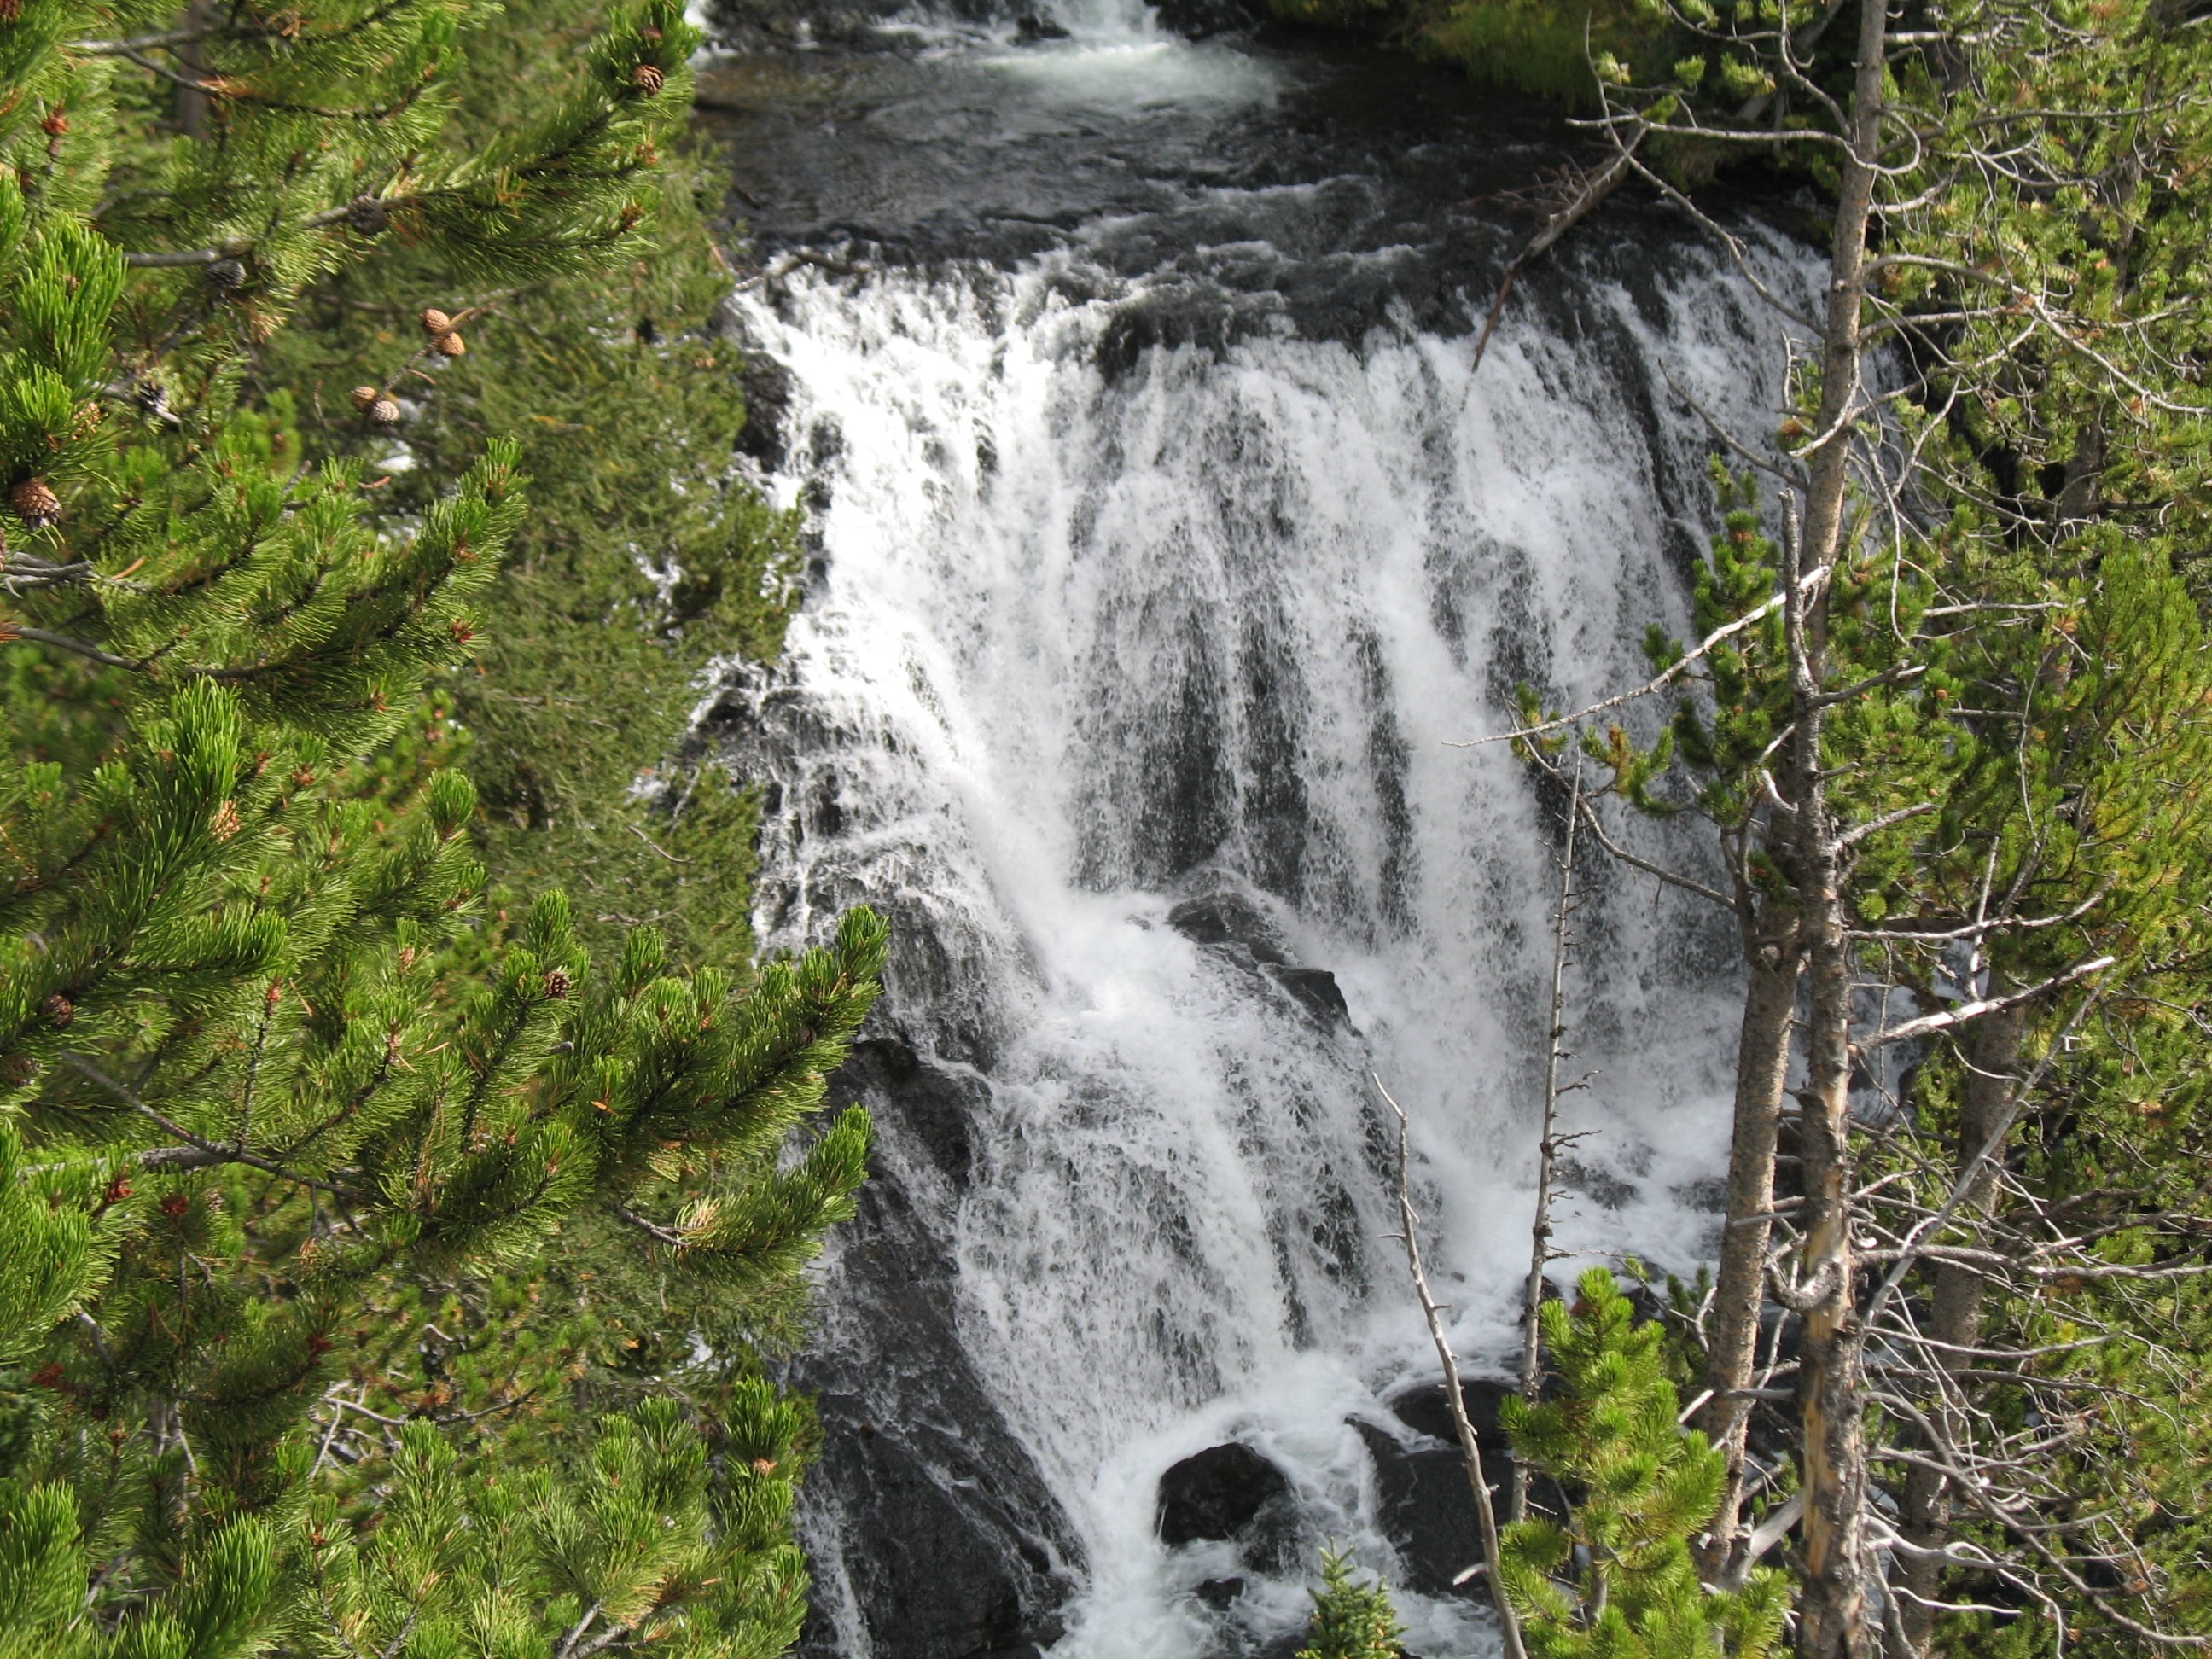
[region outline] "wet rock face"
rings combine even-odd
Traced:
[[[1161,26],[1190,40],[1202,40],[1222,34],[1248,31],[1259,26],[1264,21],[1260,9],[1242,0],[1150,0]]]
[[[1337,1026],[1353,1031],[1346,1002],[1330,970],[1293,963],[1280,937],[1258,907],[1239,892],[1226,890],[1200,896],[1176,905],[1168,914],[1169,925],[1196,944],[1210,948],[1280,992],[1322,1027]]]
[[[975,1157],[971,1130],[975,1113],[989,1095],[989,1086],[980,1076],[922,1058],[903,1036],[887,1035],[856,1040],[833,1085],[841,1099],[848,1090],[867,1102],[880,1103],[878,1116],[894,1116],[957,1189],[967,1186]]]
[[[818,1401],[825,1429],[824,1457],[813,1478],[833,1483],[844,1496],[842,1522],[848,1530],[843,1576],[872,1641],[912,1659],[1030,1659],[1058,1629],[1025,1595],[1027,1576],[1007,1568],[1005,1529],[977,1516],[973,1494],[951,1495],[939,1485],[931,1461],[909,1433],[874,1431],[858,1419],[865,1403],[852,1396],[823,1397]],[[801,1654],[828,1656],[847,1651],[830,1620],[817,1614],[800,1644]]]
[[[1369,1449],[1376,1473],[1380,1520],[1399,1553],[1406,1585],[1425,1594],[1481,1598],[1488,1593],[1478,1577],[1455,1585],[1454,1578],[1481,1559],[1473,1498],[1442,1383],[1409,1391],[1391,1402],[1395,1421],[1385,1425],[1360,1420],[1353,1425]],[[1467,1381],[1462,1395],[1482,1448],[1485,1479],[1502,1494],[1510,1489],[1513,1468],[1498,1420],[1499,1403],[1513,1391],[1498,1382]]]
[[[790,1382],[815,1396],[823,1429],[822,1457],[801,1491],[801,1534],[816,1571],[813,1604],[797,1651],[805,1659],[842,1659],[859,1648],[900,1659],[1033,1659],[1062,1633],[1058,1614],[1081,1556],[1072,1528],[1026,1451],[1008,1429],[967,1357],[955,1322],[957,1262],[918,1205],[915,1187],[965,1183],[971,1161],[970,1115],[988,1091],[980,1077],[927,1058],[886,1022],[858,1042],[830,1085],[834,1101],[859,1098],[878,1121],[882,1146],[854,1222],[839,1231],[821,1298],[822,1336],[794,1368]]]
[[[1172,1466],[1161,1478],[1157,1510],[1158,1532],[1162,1542],[1170,1547],[1208,1540],[1236,1543],[1248,1565],[1265,1572],[1284,1572],[1296,1563],[1298,1531],[1297,1505],[1290,1482],[1281,1469],[1262,1455],[1239,1443],[1213,1446]],[[1231,1581],[1211,1581],[1223,1586]]]

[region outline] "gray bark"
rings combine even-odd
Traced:
[[[2024,1003],[1984,1017],[1972,1029],[1957,1137],[1957,1157],[1961,1168],[1996,1133],[2009,1115],[2027,1018]],[[1925,1330],[1941,1346],[1934,1352],[1946,1373],[1968,1367],[1980,1334],[1985,1291],[1983,1275],[1972,1266],[1946,1260],[1936,1266]],[[1948,1483],[1940,1473],[1917,1464],[1909,1474],[1903,1499],[1903,1534],[1909,1542],[1933,1551],[1946,1544],[1954,1504]],[[1990,1213],[1996,1196],[1997,1158],[1983,1164],[1958,1206],[1957,1224],[1968,1230]],[[1912,1654],[1927,1655],[1933,1630],[1934,1611],[1917,1600],[1899,1597],[1899,1626]],[[1918,1597],[1933,1598],[1940,1587],[1941,1564],[1927,1557],[1900,1553],[1899,1566],[1904,1586]],[[1929,1415],[1941,1431],[1954,1437],[1960,1432],[1959,1413],[1948,1400],[1936,1402]]]
[[[1863,1427],[1863,1334],[1855,1305],[1858,1275],[1852,1237],[1850,1082],[1850,952],[1846,931],[1844,854],[1822,771],[1826,583],[1808,599],[1797,595],[1798,560],[1792,553],[1789,629],[1796,729],[1793,772],[1801,921],[1809,986],[1807,1092],[1802,1098],[1806,1208],[1801,1284],[1805,1314],[1799,1372],[1803,1516],[1798,1649],[1802,1659],[1869,1659],[1875,1648],[1868,1594],[1871,1566],[1864,1526],[1868,1472]],[[1847,506],[1850,427],[1859,398],[1867,238],[1880,145],[1887,38],[1886,5],[1875,2],[1862,8],[1846,158],[1842,164],[1823,329],[1820,424],[1809,464],[1802,558],[1812,569],[1831,569],[1841,553]]]
[[[1728,1459],[1723,1500],[1698,1553],[1701,1575],[1717,1583],[1732,1566],[1742,1543],[1746,1434],[1752,1402],[1742,1395],[1753,1382],[1765,1291],[1765,1268],[1771,1233],[1775,1158],[1793,1028],[1800,961],[1794,912],[1770,903],[1760,907],[1745,937],[1750,975],[1741,1023],[1724,1227],[1717,1276],[1707,1325],[1707,1365],[1703,1384],[1711,1395],[1701,1410],[1697,1425]]]

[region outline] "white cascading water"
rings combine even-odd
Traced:
[[[1686,252],[1661,318],[1601,289],[1644,370],[1510,318],[1470,382],[1471,341],[1382,327],[1355,345],[1261,332],[1219,350],[1156,344],[1111,374],[1094,350],[1141,284],[1086,273],[1083,237],[1019,270],[799,271],[737,302],[746,335],[791,373],[789,495],[811,485],[827,574],[793,629],[782,674],[837,741],[810,766],[833,778],[842,826],[828,839],[770,816],[760,931],[773,948],[812,942],[854,896],[881,895],[931,937],[934,984],[890,991],[922,1026],[985,1032],[991,1091],[969,1184],[956,1194],[891,1133],[881,1157],[945,1216],[959,1264],[961,1342],[1081,1535],[1083,1582],[1056,1653],[1068,1659],[1183,1659],[1208,1650],[1208,1615],[1187,1593],[1228,1560],[1154,1538],[1158,1478],[1181,1456],[1234,1437],[1288,1471],[1313,1528],[1387,1572],[1366,1452],[1347,1422],[1435,1365],[1395,1244],[1389,1124],[1370,1070],[1409,1109],[1428,1252],[1462,1354],[1494,1370],[1509,1352],[1528,1249],[1553,865],[1538,796],[1504,746],[1454,747],[1505,725],[1504,691],[1525,673],[1556,703],[1589,699],[1640,678],[1644,624],[1689,629],[1654,457],[1693,475],[1709,440],[1686,405],[1638,401],[1651,364],[1747,432],[1771,419],[1778,339],[1740,278]],[[1728,939],[1642,878],[1595,872],[1568,1014],[1590,1089],[1570,1098],[1584,1194],[1566,1200],[1559,1242],[1584,1260],[1626,1250],[1680,1267],[1707,1253],[1713,1219],[1692,1193],[1723,1160],[1731,983]],[[1227,890],[1255,904],[1297,961],[1334,971],[1357,1032],[1330,1024],[1167,924],[1179,899]],[[1411,1650],[1437,1659],[1495,1649],[1473,1602],[1403,1596]],[[1261,1632],[1295,1630],[1306,1608],[1295,1577],[1252,1583],[1241,1612]],[[1631,830],[1691,858],[1695,841]]]

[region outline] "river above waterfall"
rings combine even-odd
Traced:
[[[854,902],[884,909],[896,940],[883,1005],[835,1089],[878,1115],[877,1179],[826,1260],[817,1340],[790,1376],[821,1400],[824,1443],[802,1515],[817,1586],[805,1650],[848,1659],[1207,1659],[1292,1649],[1328,1543],[1389,1580],[1421,1659],[1491,1653],[1462,1475],[1436,1434],[1435,1366],[1395,1243],[1395,1139],[1376,1078],[1407,1106],[1425,1244],[1470,1370],[1503,1375],[1528,1251],[1559,810],[1501,745],[1455,746],[1504,729],[1521,682],[1561,705],[1633,684],[1647,623],[1688,631],[1688,575],[1708,533],[1707,413],[1752,435],[1771,427],[1784,343],[1741,275],[1657,205],[1622,202],[1528,278],[1476,375],[1472,337],[1527,220],[1502,200],[1567,155],[1559,118],[1399,58],[1305,43],[1169,38],[1139,14],[1064,17],[1071,38],[1018,44],[1013,26],[901,24],[861,51],[799,51],[714,65],[711,76],[755,245],[726,321],[752,354],[752,464],[779,498],[805,506],[816,556],[782,665],[729,672],[702,702],[696,740],[764,790],[757,927],[771,949],[818,941]],[[1556,1271],[1626,1254],[1687,1271],[1709,1252],[1725,1132],[1735,948],[1726,928],[1639,876],[1592,869],[1571,985],[1574,1149]],[[1625,836],[1689,865],[1708,855],[1686,827],[1616,821]],[[1747,222],[1765,280],[1802,290],[1804,257]]]

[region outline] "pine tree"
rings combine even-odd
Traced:
[[[1689,1540],[1711,1522],[1724,1488],[1725,1459],[1698,1433],[1683,1429],[1657,1323],[1636,1322],[1632,1304],[1604,1268],[1583,1273],[1573,1304],[1548,1301],[1540,1314],[1557,1381],[1556,1395],[1538,1403],[1508,1396],[1500,1419],[1516,1453],[1569,1493],[1568,1514],[1559,1521],[1535,1516],[1510,1525],[1504,1538],[1504,1582],[1531,1655],[1540,1659],[1756,1659],[1778,1650],[1790,1598],[1786,1575],[1755,1569],[1738,1589],[1708,1590],[1692,1565]]]
[[[1348,1556],[1333,1548],[1323,1553],[1323,1586],[1310,1592],[1315,1605],[1297,1659],[1401,1659],[1400,1640],[1404,1632],[1387,1589],[1378,1581],[1356,1579]]]
[[[1861,8],[1850,32],[1769,6],[1685,3],[1651,9],[1694,48],[1656,76],[1601,64],[1624,159],[1693,212],[1682,144],[1800,151],[1836,200],[1826,317],[1778,435],[1789,513],[1756,514],[1743,480],[1723,477],[1726,532],[1699,586],[1700,650],[1654,640],[1660,684],[1704,681],[1662,735],[1590,734],[1621,795],[1646,811],[1700,811],[1721,827],[1741,916],[1746,884],[1789,922],[1810,964],[1797,1190],[1771,1204],[1775,1145],[1739,1109],[1727,1249],[1748,1271],[1721,1276],[1706,1421],[1741,1425],[1748,1352],[1724,1339],[1753,1329],[1771,1283],[1799,1339],[1795,1446],[1805,1484],[1802,1574],[1806,1652],[1935,1651],[2018,1605],[2122,1651],[2203,1635],[2201,1388],[2185,1356],[2205,1328],[2195,1267],[2205,1194],[2197,1115],[2207,990],[2206,641],[2200,605],[2205,417],[2203,310],[2172,301],[2202,271],[2208,128],[2203,19],[2161,0],[2082,9],[2015,0],[1936,7],[1895,37],[1879,8]],[[1877,1137],[1858,1114],[1876,1050],[1925,1043],[1895,1120]],[[1853,982],[1909,988],[1926,1012],[1869,1028]],[[1730,1575],[1749,1542],[1726,1494],[1708,1577]],[[1772,1279],[1765,1231],[1779,1206],[1794,1229],[1788,1273]],[[1893,391],[1877,386],[1872,354],[1900,341]]]
[[[431,0],[259,11],[25,0],[0,20],[0,480],[7,501],[0,669],[0,1651],[213,1659],[257,1652],[618,1652],[646,1641],[700,1655],[772,1655],[795,1635],[805,1582],[787,1522],[811,1419],[757,1376],[748,1338],[789,1332],[805,1263],[863,1176],[869,1126],[856,1109],[792,1146],[873,996],[884,930],[856,911],[829,947],[757,975],[672,969],[650,929],[616,938],[597,963],[558,892],[485,908],[467,775],[392,763],[425,678],[476,649],[502,554],[526,515],[519,451],[503,438],[402,504],[386,493],[423,402],[486,336],[484,313],[447,295],[600,270],[648,252],[659,143],[682,110],[696,33],[669,0],[622,8],[585,45],[561,94],[483,143],[447,134],[473,10]],[[343,265],[393,258],[419,283],[405,344],[351,367],[349,398],[274,380],[283,326]],[[623,1372],[593,1346],[610,1303],[649,1288],[667,1306],[720,1308],[709,1351],[680,1328]],[[548,1272],[549,1246],[586,1237],[601,1264]]]

